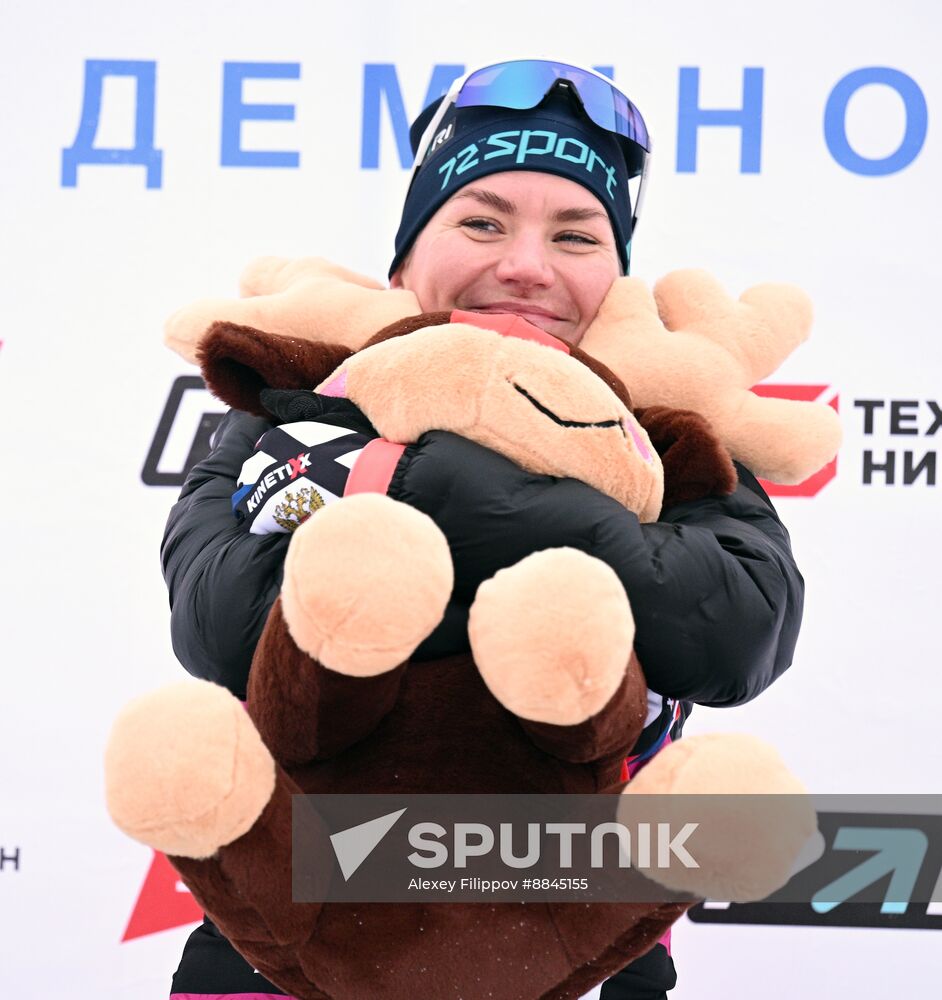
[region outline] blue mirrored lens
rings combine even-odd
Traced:
[[[521,110],[531,108],[540,102],[554,82],[559,78],[552,63],[537,61],[518,61],[487,67],[471,75],[465,83],[456,102],[457,106],[479,106],[490,105]]]
[[[576,91],[589,118],[600,127],[632,140],[648,150],[649,146],[648,134],[643,120],[637,109],[613,84],[573,66],[549,61],[522,60],[498,64],[475,72],[465,82],[455,102],[457,107],[493,106],[522,110],[536,107],[558,80],[567,80]]]

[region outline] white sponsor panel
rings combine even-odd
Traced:
[[[406,177],[397,147],[432,83],[446,83],[466,65],[532,54],[609,67],[646,117],[654,142],[651,180],[633,252],[634,273],[649,281],[676,267],[706,266],[734,293],[762,280],[789,280],[806,288],[816,304],[814,333],[774,377],[775,383],[826,386],[836,396],[847,440],[834,477],[813,496],[776,499],[808,586],[805,623],[794,667],[754,703],[733,710],[696,710],[686,732],[746,730],[767,738],[816,793],[936,791],[942,760],[932,715],[939,700],[940,428],[934,425],[942,393],[942,341],[934,311],[941,215],[938,133],[926,124],[942,103],[941,12],[928,4],[798,0],[785,7],[718,2],[544,4],[407,5],[222,2],[149,4],[103,0],[94,6],[12,3],[0,34],[3,154],[0,165],[0,271],[5,277],[0,353],[1,468],[3,711],[0,729],[0,994],[30,1000],[64,995],[79,1000],[157,1000],[166,996],[188,928],[179,925],[121,942],[151,866],[152,854],[115,831],[104,810],[101,755],[111,720],[127,699],[182,675],[172,653],[157,547],[177,486],[147,484],[142,476],[174,380],[196,372],[161,344],[161,325],[173,310],[199,297],[235,295],[242,265],[259,254],[323,256],[382,280],[389,263]],[[673,934],[679,999],[924,996],[942,976],[942,951],[932,932],[681,923]],[[219,404],[201,390],[183,392],[152,471],[173,478]]]

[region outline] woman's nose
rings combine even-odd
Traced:
[[[524,288],[537,287],[546,287],[552,284],[555,278],[555,274],[548,258],[547,249],[542,238],[522,235],[508,241],[501,246],[501,255],[496,267],[495,274],[499,281]]]

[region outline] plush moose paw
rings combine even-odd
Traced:
[[[106,801],[113,820],[127,835],[166,854],[194,858],[206,858],[250,830],[271,797],[275,783],[275,765],[241,703],[223,687],[204,681],[185,681],[132,701],[115,720],[105,755]]]
[[[698,824],[684,848],[698,866],[690,866],[681,854],[670,856],[670,863],[644,873],[670,889],[716,900],[745,902],[763,899],[787,883],[797,857],[817,829],[814,808],[804,788],[771,746],[751,736],[738,734],[713,734],[688,737],[663,749],[629,782],[623,792],[617,818],[630,829],[637,822],[668,823],[674,836],[688,823]]]
[[[378,494],[354,495],[318,511],[296,530],[287,553],[282,594],[283,613],[291,636],[300,648],[329,669],[352,676],[375,676],[403,663],[441,621],[453,586],[453,568],[446,537],[426,514]]]
[[[475,661],[491,693],[510,711],[524,719],[565,726],[579,724],[599,712],[616,692],[629,662],[634,635],[634,623],[624,589],[616,574],[604,563],[575,549],[563,548],[540,551],[501,571],[480,586],[470,611],[469,634]]]

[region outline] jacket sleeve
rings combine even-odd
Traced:
[[[231,501],[243,463],[251,455],[260,436],[273,425],[263,419],[231,410],[219,425],[210,456],[192,468],[168,520],[161,548],[162,569],[169,589],[171,612],[171,636],[175,654],[190,674],[221,684],[243,699],[252,657],[269,611],[280,589],[289,534],[252,535],[238,524],[232,512]]]
[[[801,618],[804,584],[792,557],[788,535],[765,494],[750,472],[738,466],[739,483],[732,496],[707,498],[671,507],[656,524],[643,524],[617,502],[578,481],[529,474],[493,452],[445,432],[431,432],[406,452],[389,493],[424,510],[439,524],[449,541],[456,567],[456,585],[450,617],[440,627],[451,629],[451,641],[436,633],[425,644],[430,653],[454,644],[478,585],[496,571],[539,549],[570,545],[600,558],[613,567],[625,586],[636,622],[636,648],[650,687],[662,695],[712,706],[731,706],[754,698],[791,664]]]
[[[738,484],[732,496],[707,498],[671,507],[655,524],[638,525],[644,546],[638,549],[642,561],[640,573],[635,574],[623,563],[618,567],[626,584],[638,628],[636,647],[650,686],[661,694],[719,708],[743,703],[757,696],[791,665],[802,619],[804,582],[792,555],[788,533],[752,473],[737,463]],[[623,537],[618,547],[623,559],[633,560],[632,545]]]

